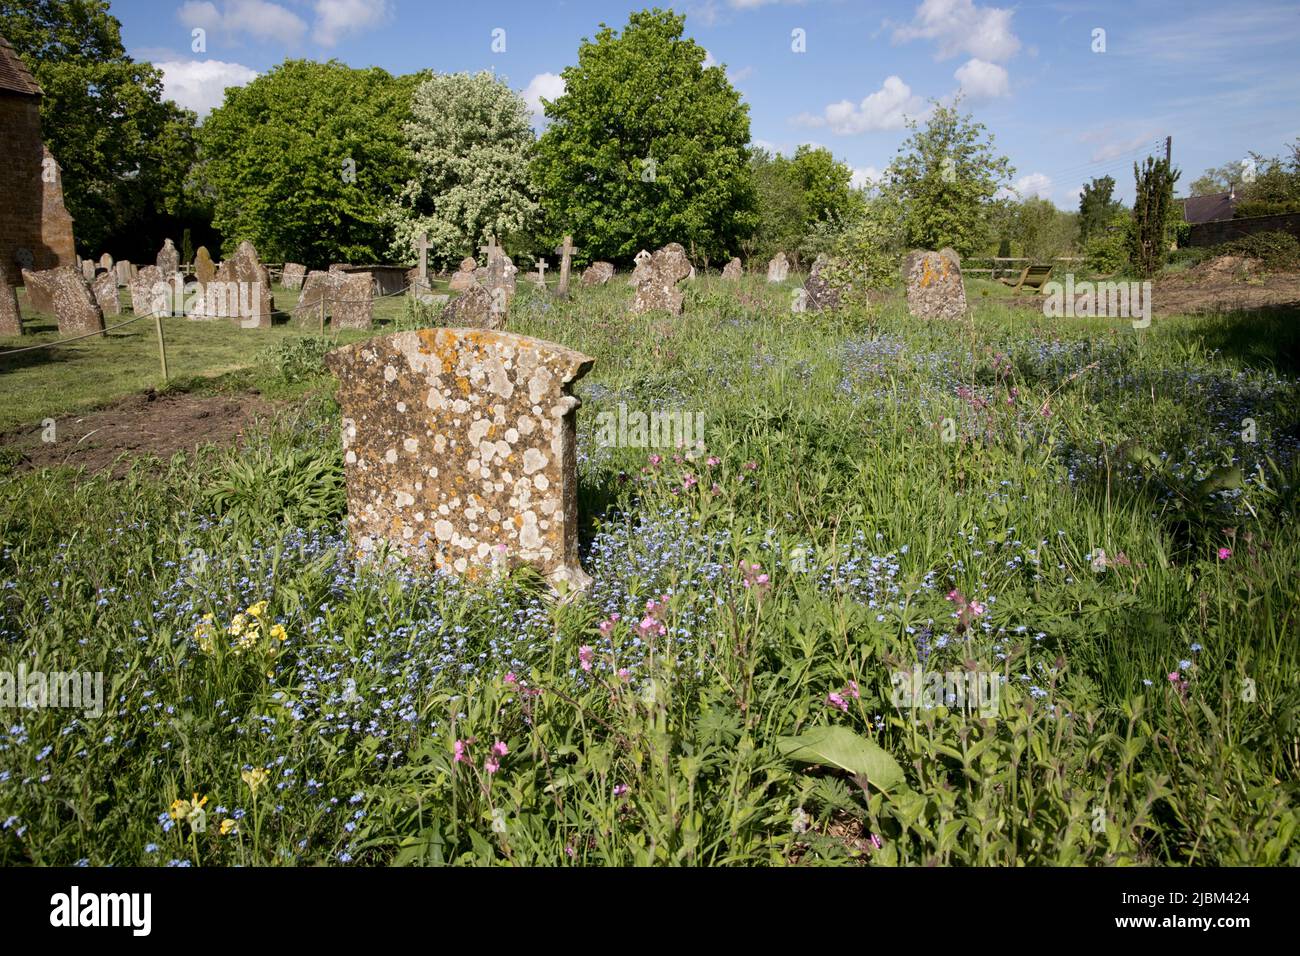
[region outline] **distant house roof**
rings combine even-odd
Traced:
[[[1194,224],[1233,218],[1237,199],[1234,191],[1211,195],[1183,199],[1184,218],[1187,223]]]
[[[27,67],[6,38],[0,35],[0,90],[41,97],[42,92]]]

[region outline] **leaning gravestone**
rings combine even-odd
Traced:
[[[464,291],[476,282],[477,261],[472,257],[466,257],[461,262],[457,272],[450,278],[449,287],[452,291]]]
[[[507,306],[516,293],[516,276],[518,269],[510,258],[498,250],[497,254],[489,256],[488,265],[476,271],[477,283],[487,290],[494,300],[503,300]]]
[[[334,300],[340,297],[340,289],[345,273],[313,270],[306,275],[298,301],[293,311],[293,320],[295,324],[306,327],[318,327],[321,323],[323,301],[325,315],[331,314]]]
[[[115,276],[118,287],[121,288],[129,286],[132,278],[131,263],[124,260],[119,262],[110,270]]]
[[[240,323],[242,327],[270,328],[274,304],[270,291],[269,271],[260,262],[254,246],[246,240],[240,243],[230,262],[233,280],[248,288],[247,298],[241,291]]]
[[[559,280],[553,294],[558,298],[564,298],[568,297],[571,265],[572,257],[578,253],[578,248],[572,245],[572,235],[565,235],[562,244],[555,249],[555,253],[561,257]]]
[[[575,412],[579,404],[569,387],[592,367],[593,358],[542,340],[499,331],[442,328],[389,334],[329,352],[325,362],[338,377],[350,537],[360,556],[376,555],[385,545],[411,561],[473,580],[513,566],[528,565],[540,572],[553,586],[584,590],[592,582],[579,565]]]
[[[767,276],[768,283],[777,283],[785,281],[788,275],[789,269],[789,262],[784,252],[780,252],[769,262]]]
[[[370,329],[373,325],[373,274],[368,272],[345,273],[336,286],[336,297],[332,303],[331,319],[330,324],[332,329]]]
[[[93,282],[96,274],[96,264],[91,260],[81,260],[80,265],[83,276],[89,282]]]
[[[931,251],[915,250],[904,259],[904,276],[906,284],[908,309],[911,315],[926,319],[959,320],[966,318],[967,304],[960,267],[948,256]]]
[[[688,277],[692,269],[683,248],[679,243],[670,243],[658,251],[638,269],[643,271],[637,286],[632,312],[638,314],[660,310],[679,315],[683,309],[683,294],[676,286]]]
[[[132,310],[135,315],[150,315],[154,313],[156,305],[153,294],[153,288],[156,284],[165,282],[162,272],[157,266],[144,266],[132,279],[129,287]]]
[[[112,273],[108,272],[102,272],[94,279],[91,286],[95,299],[105,317],[121,316],[121,302],[116,281]]]
[[[743,266],[741,261],[737,256],[729,261],[722,271],[722,278],[729,281],[738,280],[743,276]]]
[[[597,261],[588,266],[582,275],[581,280],[583,286],[602,286],[611,281],[615,273],[615,268],[613,264],[605,261]]]
[[[7,273],[4,267],[0,264],[0,336],[17,336],[22,334],[21,314],[14,286],[9,282]]]
[[[832,286],[823,273],[832,262],[827,255],[822,254],[817,257],[803,286],[803,290],[806,294],[806,306],[817,311],[838,309],[841,303],[840,293]]]
[[[215,265],[206,246],[200,246],[195,255],[195,278],[200,284],[205,286],[215,278]]]
[[[54,314],[54,304],[49,284],[40,282],[29,282],[26,278],[29,270],[22,268],[19,273],[23,276],[23,283],[27,291],[28,304],[33,312],[49,315]]]
[[[480,285],[474,284],[462,292],[443,309],[440,320],[445,326],[497,330],[503,329],[507,315],[507,303],[502,295],[496,296]]]
[[[96,301],[90,286],[77,267],[69,265],[36,272],[22,270],[23,279],[29,290],[34,286],[40,286],[49,298],[58,322],[59,334],[65,336],[73,336],[96,332],[102,333],[104,329],[103,313]]]
[[[175,273],[179,271],[179,255],[171,239],[167,238],[162,249],[157,253],[156,264],[162,273],[166,281],[170,281]]]
[[[282,272],[281,285],[288,290],[297,291],[301,290],[304,282],[307,271],[305,265],[294,263],[285,263]]]

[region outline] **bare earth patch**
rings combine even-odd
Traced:
[[[84,467],[88,474],[110,469],[116,478],[125,473],[132,459],[154,455],[165,461],[178,452],[189,452],[202,445],[238,442],[252,422],[266,417],[276,407],[256,393],[225,395],[157,394],[151,391],[129,397],[97,411],[60,417],[55,420],[55,442],[43,441],[46,430],[38,424],[0,434],[0,444],[23,455],[15,470],[23,471],[62,466]]]

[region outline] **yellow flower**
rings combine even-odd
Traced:
[[[246,616],[242,613],[237,613],[234,617],[228,629],[228,633],[232,636],[240,636],[244,630],[246,622]]]
[[[268,774],[266,770],[261,768],[255,768],[251,770],[246,770],[242,772],[241,777],[245,783],[249,786],[252,793],[255,796],[262,785],[264,785],[268,778]]]
[[[232,818],[225,818],[220,825],[219,832],[221,836],[238,835],[238,822]]]
[[[287,640],[287,633],[282,624],[274,624],[270,630],[270,636],[275,639],[283,642],[283,641]]]
[[[215,630],[213,624],[213,615],[209,613],[204,615],[202,619],[196,626],[194,630],[194,636],[201,650],[205,653],[212,654],[215,649]]]
[[[265,599],[254,604],[247,609],[247,614],[255,618],[260,619],[267,609],[268,603]]]
[[[174,800],[169,810],[169,814],[172,819],[178,821],[186,819],[189,815],[191,808],[190,802],[179,798]]]

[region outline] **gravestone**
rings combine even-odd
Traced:
[[[955,250],[950,247],[945,247],[939,251],[939,254],[947,258],[954,266],[960,270],[961,266],[961,260],[959,255]]]
[[[50,300],[52,310],[57,317],[59,332],[61,336],[73,336],[96,332],[102,333],[104,328],[103,314],[95,299],[94,293],[78,268],[68,265],[35,272],[23,270],[22,275],[24,283],[30,291],[35,286],[39,286]]]
[[[114,266],[114,259],[106,252],[101,255],[99,262],[99,267],[107,271],[113,270]]]
[[[579,251],[572,243],[572,235],[566,235],[562,244],[555,249],[555,253],[561,256],[560,275],[558,284],[555,290],[556,297],[561,298],[567,297],[569,289],[569,282],[572,256]]]
[[[166,281],[170,281],[175,273],[179,271],[179,255],[171,239],[166,238],[162,249],[157,253],[156,264],[162,273]]]
[[[474,328],[497,330],[504,328],[507,313],[507,304],[503,296],[495,298],[493,294],[476,282],[449,302],[442,312],[440,318],[441,323],[449,327]]]
[[[796,290],[792,299],[791,308],[792,314],[802,314],[808,312],[809,302],[809,296],[806,288],[800,288]]]
[[[230,261],[231,279],[248,289],[247,295],[241,287],[239,298],[241,302],[239,320],[242,327],[270,328],[274,303],[271,295],[269,272],[260,262],[254,245],[246,240],[240,243]]]
[[[767,276],[768,283],[778,283],[787,280],[789,269],[789,262],[783,251],[779,253],[769,262]]]
[[[206,246],[200,246],[195,255],[195,278],[200,284],[205,286],[215,278],[216,268],[214,263]]]
[[[297,325],[317,329],[321,324],[321,303],[324,302],[324,315],[329,316],[333,307],[333,301],[340,297],[340,288],[347,274],[339,272],[330,272],[313,270],[305,276],[300,295],[292,315],[293,322]]]
[[[372,297],[373,277],[369,272],[345,273],[335,287],[336,297],[332,303],[330,325],[332,329],[370,329],[373,325],[373,313],[374,301]]]
[[[132,278],[131,263],[125,260],[117,263],[114,268],[110,270],[115,276],[118,287],[121,288],[129,286]]]
[[[157,303],[154,303],[153,288],[156,284],[165,282],[162,272],[156,265],[142,267],[132,279],[129,287],[132,312],[136,315],[150,315],[155,312]]]
[[[556,344],[505,332],[454,327],[393,333],[329,352],[325,361],[338,378],[350,538],[359,556],[375,555],[384,545],[413,562],[473,581],[520,564],[534,567],[556,588],[585,589],[592,582],[579,565],[575,413],[580,401],[569,393],[571,385],[591,368],[594,359]]]
[[[288,290],[297,291],[301,290],[304,282],[307,271],[305,265],[294,263],[285,263],[282,272],[281,285]]]
[[[457,272],[450,278],[449,287],[452,291],[464,291],[476,282],[477,261],[472,257],[466,257],[461,262]]]
[[[585,286],[602,286],[611,281],[615,274],[615,268],[613,264],[605,261],[597,261],[588,266],[583,273],[581,282]]]
[[[740,258],[736,257],[730,260],[722,270],[722,279],[730,281],[739,280],[743,274],[743,266]]]
[[[105,317],[121,315],[121,301],[115,278],[111,272],[102,272],[92,281],[91,286],[95,299]]]
[[[540,258],[536,260],[536,267],[538,271],[534,274],[530,274],[535,286],[540,290],[545,290],[545,271],[548,266],[544,258]]]
[[[427,257],[428,243],[427,234],[421,234],[415,245],[417,256],[417,272],[414,281],[408,280],[408,284],[416,286],[417,298],[421,291],[427,292],[431,287],[429,283],[427,272]]]
[[[94,281],[96,273],[96,264],[91,260],[81,260],[80,265],[83,276],[89,283]]]
[[[660,310],[679,315],[683,309],[683,294],[676,286],[690,275],[691,268],[683,247],[677,243],[668,243],[637,269],[642,273],[636,287],[636,293],[632,308],[634,315]]]
[[[10,283],[6,267],[0,264],[0,336],[17,336],[22,334],[21,314],[15,287]]]
[[[20,273],[23,277],[23,283],[26,289],[28,302],[31,311],[48,315],[54,315],[54,303],[51,294],[51,288],[47,283],[35,282],[27,282],[26,277],[29,271],[25,267],[20,269]]]
[[[820,254],[815,261],[803,287],[808,307],[817,311],[838,309],[842,303],[839,291],[832,286],[823,273],[832,261],[824,254]]]
[[[634,258],[634,269],[629,280],[629,285],[637,285],[645,273],[643,268],[647,265],[651,258],[651,254],[647,251],[643,249],[638,252]]]
[[[968,310],[960,266],[948,256],[931,251],[915,250],[905,258],[903,271],[906,283],[908,308],[911,315],[926,319],[963,320]]]

